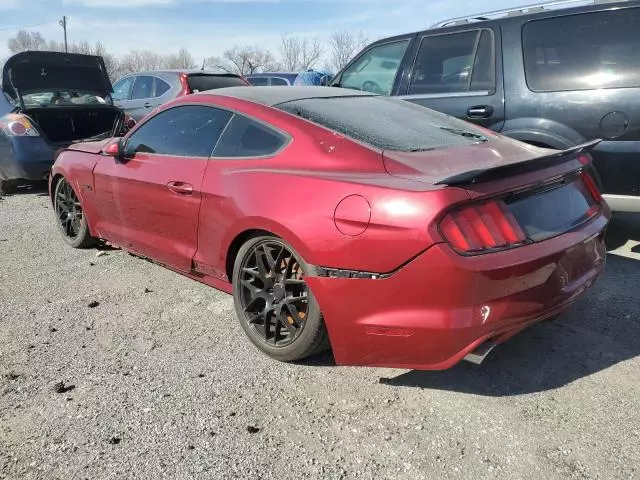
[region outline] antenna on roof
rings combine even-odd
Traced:
[[[203,61],[201,69],[201,71],[204,71],[205,69],[206,58],[204,58]]]

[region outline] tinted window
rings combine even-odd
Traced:
[[[113,86],[114,93],[112,98],[116,100],[127,100],[129,97],[129,93],[135,77],[128,77],[120,80]]]
[[[188,82],[189,86],[194,93],[213,89],[237,86],[246,86],[247,84],[243,79],[235,75],[218,74],[218,75],[195,74],[188,77]]]
[[[270,80],[266,77],[253,77],[248,79],[251,84],[255,86],[268,86]]]
[[[495,85],[494,75],[495,69],[493,41],[492,31],[487,30],[477,30],[453,34],[426,37],[422,40],[412,75],[412,82],[408,93],[415,94],[422,94],[455,93],[475,91],[493,92]]]
[[[386,95],[390,94],[401,62],[408,44],[408,40],[373,47],[365,52],[343,72],[339,84],[343,87],[373,92]]]
[[[156,77],[155,80],[155,88],[154,95],[155,97],[159,97],[163,95],[171,88],[169,84],[166,82]]]
[[[215,149],[213,156],[220,157],[250,157],[263,156],[272,154],[282,147],[286,141],[282,135],[261,124],[239,115],[235,115]]]
[[[640,86],[640,9],[622,9],[620,10],[568,16],[530,22],[524,26],[523,37],[526,77],[529,87],[535,91],[553,91],[629,87]]]
[[[127,143],[126,152],[138,152],[195,157],[209,157],[217,141],[232,115],[230,112],[209,107],[193,105],[176,107],[162,112],[151,118],[132,134]]]
[[[417,151],[459,145],[469,145],[487,140],[483,135],[482,131],[467,123],[407,101],[384,96],[354,96],[344,97],[308,99],[289,102],[277,105],[281,109],[294,114],[377,148],[402,151]]]
[[[135,80],[131,94],[131,99],[142,99],[151,98],[153,95],[153,88],[154,78],[149,76],[138,76]]]
[[[271,77],[271,85],[274,86],[287,86],[290,84],[285,79],[277,77]]]

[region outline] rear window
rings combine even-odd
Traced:
[[[275,105],[280,109],[336,131],[354,139],[383,150],[410,151],[421,151],[447,147],[469,145],[487,140],[479,129],[470,124],[406,101],[382,96],[356,96],[352,97],[305,99]]]
[[[265,156],[273,154],[277,151],[286,143],[287,139],[280,134],[262,124],[236,114],[232,119],[214,150],[212,157],[256,157]]]
[[[523,29],[523,40],[526,76],[529,87],[534,91],[559,91],[630,87],[640,87],[640,13],[640,9],[634,8],[561,17],[534,21],[525,25]]]
[[[247,84],[242,78],[232,75],[190,75],[188,78],[188,84],[193,93],[209,90],[228,87],[241,86],[246,86]]]
[[[248,80],[252,85],[257,86],[268,86],[269,84],[269,78],[267,77],[249,77]]]

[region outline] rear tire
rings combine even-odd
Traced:
[[[295,250],[280,238],[273,236],[259,236],[248,240],[240,249],[236,257],[233,272],[233,294],[236,313],[243,329],[253,344],[269,356],[277,360],[288,362],[299,360],[314,355],[330,348],[328,335],[318,303],[303,278],[310,268]]]
[[[7,180],[0,178],[0,196],[9,195],[15,193],[16,189],[16,182],[11,180]]]
[[[74,248],[86,248],[94,246],[98,240],[90,235],[88,224],[78,197],[70,184],[66,178],[62,177],[56,184],[54,192],[54,210],[56,215],[57,225],[63,237],[65,243]]]

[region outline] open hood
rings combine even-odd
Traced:
[[[104,98],[113,91],[112,85],[107,73],[102,57],[98,56],[57,52],[39,51],[27,51],[16,54],[6,61],[2,74],[2,88],[6,94],[15,99],[20,95],[31,93],[57,91],[74,91],[94,94]]]

